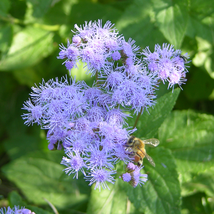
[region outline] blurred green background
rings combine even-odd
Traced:
[[[38,213],[46,213],[53,212],[44,198],[48,199],[62,213],[121,213],[116,209],[106,210],[98,206],[96,211],[89,207],[96,198],[95,194],[83,179],[73,180],[62,172],[64,167],[59,164],[63,155],[63,151],[48,152],[45,132],[35,125],[30,127],[25,126],[21,117],[23,113],[21,109],[24,101],[28,99],[31,87],[38,84],[43,80],[64,76],[67,72],[61,61],[56,58],[59,52],[59,44],[66,44],[68,39],[71,39],[74,24],[83,25],[85,21],[102,19],[104,24],[109,19],[126,39],[132,37],[141,48],[149,46],[152,51],[155,44],[170,43],[176,48],[181,49],[183,54],[188,53],[192,61],[189,65],[188,81],[183,86],[175,105],[172,114],[166,114],[167,118],[158,131],[158,137],[163,141],[163,148],[167,148],[168,154],[172,156],[177,168],[180,189],[178,195],[179,200],[177,210],[170,213],[204,213],[209,214],[214,212],[214,121],[213,117],[214,113],[214,11],[213,0],[176,0],[172,1],[168,0],[0,0],[0,137],[1,141],[0,146],[0,206],[4,206],[17,204],[34,206]],[[148,195],[138,199],[139,203],[135,203],[135,196],[127,193],[130,200],[126,205],[132,207],[125,213],[168,213],[166,206],[163,212],[155,208],[157,204],[150,207],[146,201]],[[80,65],[80,70],[74,69],[73,73],[79,79],[84,80],[89,84],[93,83],[90,77],[86,75]],[[160,97],[166,93],[166,87],[161,86]],[[118,195],[122,194],[119,187]],[[111,198],[107,193],[107,199]],[[185,154],[187,158],[183,158]]]

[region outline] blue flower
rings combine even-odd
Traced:
[[[113,183],[115,182],[115,180],[112,175],[116,173],[116,171],[112,171],[105,169],[101,168],[97,168],[91,171],[91,172],[86,178],[87,181],[90,181],[89,185],[93,185],[91,184],[95,183],[95,185],[94,189],[98,188],[100,192],[101,186],[104,189],[108,188],[109,190],[109,188],[106,182]]]
[[[123,173],[121,177],[125,183],[126,182],[127,182],[135,188],[136,187],[139,185],[141,186],[143,184],[148,180],[148,175],[146,174],[141,174],[140,172],[143,167],[139,167],[130,162],[129,164],[128,162],[127,169],[126,167],[127,172]]]
[[[43,129],[47,129],[47,138],[49,142],[48,148],[51,150],[64,148],[65,154],[61,163],[66,166],[65,171],[68,175],[73,174],[77,180],[80,171],[91,184],[95,183],[95,188],[108,188],[108,182],[114,183],[115,179],[114,177],[117,162],[121,161],[128,165],[125,173],[121,176],[124,181],[129,183],[134,187],[143,184],[147,179],[147,175],[139,173],[142,167],[139,167],[130,162],[132,160],[127,152],[126,144],[129,137],[136,129],[130,128],[126,121],[129,116],[127,112],[132,110],[136,114],[141,114],[143,110],[155,105],[156,92],[160,81],[169,83],[169,87],[174,87],[175,84],[181,85],[186,81],[187,63],[188,56],[183,57],[180,50],[174,50],[173,46],[167,44],[159,45],[155,45],[155,51],[152,53],[147,46],[141,53],[140,49],[131,38],[127,42],[123,36],[119,34],[113,24],[109,21],[102,25],[102,19],[94,22],[90,21],[81,26],[75,25],[73,33],[72,42],[67,41],[67,46],[60,45],[60,50],[58,58],[65,61],[63,62],[68,70],[77,66],[79,61],[84,62],[86,71],[92,75],[96,75],[96,82],[90,87],[84,82],[79,81],[77,82],[73,79],[62,78],[61,80],[56,79],[52,79],[47,82],[43,80],[40,85],[32,88],[32,92],[29,99],[24,104],[23,109],[28,112],[22,115],[26,125],[37,123]],[[140,59],[140,55],[145,55],[141,58]]]
[[[169,87],[174,87],[175,84],[178,84],[180,86],[185,83],[186,79],[186,74],[188,71],[185,64],[189,63],[187,54],[186,53],[184,57],[188,60],[184,60],[181,56],[181,51],[179,50],[175,50],[172,45],[167,44],[163,44],[162,47],[160,45],[156,44],[155,49],[153,53],[149,50],[149,47],[147,47],[142,51],[142,55],[144,55],[143,60],[147,65],[149,70],[158,74],[159,78],[165,83],[165,81],[169,82]]]
[[[35,214],[35,213],[28,209],[24,208],[19,208],[19,206],[14,206],[13,208],[7,207],[7,208],[5,207],[0,209],[0,214]]]
[[[75,153],[68,150],[66,150],[66,155],[70,158],[64,157],[62,159],[61,164],[65,165],[68,167],[63,170],[67,173],[66,174],[70,175],[71,174],[75,174],[74,177],[76,177],[78,180],[78,172],[80,171],[85,175],[84,167],[85,168],[87,169],[87,165],[85,163],[83,159],[78,152]]]

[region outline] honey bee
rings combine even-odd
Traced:
[[[155,164],[153,160],[146,152],[145,145],[149,145],[153,147],[155,147],[159,145],[159,140],[155,138],[148,139],[144,140],[142,140],[134,136],[130,136],[130,138],[128,140],[126,145],[132,156],[132,153],[134,158],[134,162],[136,162],[138,166],[141,166],[143,163],[143,158],[146,157],[147,159],[151,164],[151,165],[155,167]]]

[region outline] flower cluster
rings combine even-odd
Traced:
[[[167,44],[163,44],[161,49],[161,46],[157,44],[153,53],[149,50],[149,47],[143,50],[142,54],[144,55],[143,60],[146,64],[149,70],[152,72],[158,73],[158,76],[163,82],[168,81],[169,83],[169,87],[173,87],[176,84],[180,85],[184,83],[186,80],[186,74],[187,70],[185,64],[189,62],[187,54],[183,56],[181,55],[181,51],[179,50],[175,50],[172,45]]]
[[[49,142],[49,149],[51,150],[55,148],[60,149],[64,146],[66,157],[62,158],[62,163],[68,167],[64,171],[69,174],[74,174],[74,177],[78,178],[78,171],[82,172],[87,180],[90,180],[90,184],[96,182],[96,186],[100,188],[100,185],[106,188],[106,181],[111,182],[115,181],[111,174],[115,174],[114,165],[120,160],[127,162],[130,158],[126,151],[125,145],[128,137],[131,131],[123,127],[126,124],[125,119],[128,115],[123,112],[120,108],[111,108],[111,98],[98,88],[88,86],[83,82],[70,81],[66,78],[59,80],[51,80],[44,82],[38,87],[32,87],[31,99],[25,102],[24,109],[29,112],[22,115],[25,120],[25,124],[31,124],[36,123],[44,129],[48,130],[47,134],[47,138]]]
[[[35,214],[35,213],[29,210],[30,209],[22,208],[21,209],[17,206],[12,207],[14,208],[6,207],[8,208],[1,208],[0,210],[0,214]]]
[[[72,44],[68,40],[67,47],[63,45],[60,46],[59,59],[65,59],[65,65],[68,70],[78,65],[78,61],[80,60],[85,63],[87,71],[93,75],[97,74],[99,81],[99,86],[107,92],[112,98],[112,105],[116,106],[120,105],[124,107],[128,107],[135,110],[138,114],[142,109],[150,107],[154,104],[155,94],[155,89],[157,89],[158,77],[156,73],[150,73],[141,60],[136,57],[140,54],[139,47],[135,45],[135,41],[130,39],[126,42],[124,37],[118,33],[109,20],[102,28],[102,23],[100,19],[98,22],[86,22],[82,28],[75,25],[76,31],[72,39]]]
[[[129,116],[126,112],[130,110],[137,114],[141,113],[145,109],[155,104],[156,95],[154,91],[158,89],[159,80],[168,81],[171,88],[176,83],[180,85],[185,81],[185,74],[187,71],[185,65],[186,61],[180,55],[180,51],[175,51],[172,46],[164,44],[162,48],[156,44],[154,54],[147,48],[141,52],[139,47],[135,45],[135,40],[129,39],[127,43],[124,37],[115,29],[113,24],[109,20],[102,28],[102,23],[100,19],[98,22],[90,22],[80,27],[76,25],[72,42],[68,41],[67,46],[61,45],[58,58],[65,60],[63,62],[68,70],[74,67],[78,67],[79,60],[83,62],[87,71],[92,75],[96,75],[96,81],[91,88],[83,81],[76,82],[75,79],[62,78],[61,80],[53,79],[46,82],[43,81],[40,85],[32,88],[31,98],[25,102],[23,109],[28,110],[23,116],[26,125],[37,123],[42,128],[47,130],[47,138],[49,142],[48,148],[51,150],[64,148],[66,156],[62,160],[61,164],[66,166],[65,171],[68,175],[73,174],[76,179],[81,171],[91,186],[95,182],[95,188],[108,188],[107,182],[114,183],[116,171],[116,163],[122,161],[126,164],[133,161],[126,147],[127,141],[130,135],[136,130],[129,127],[125,120]],[[127,167],[127,172],[122,175],[122,179],[135,187],[147,180],[147,176],[140,173],[141,167],[133,166],[129,163]],[[146,57],[140,58],[143,53]]]

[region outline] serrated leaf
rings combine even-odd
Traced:
[[[62,151],[44,153],[40,152],[35,152],[17,159],[4,166],[2,170],[6,177],[17,185],[22,191],[22,192],[27,198],[29,200],[36,204],[48,204],[43,198],[45,198],[55,206],[60,209],[61,209],[67,206],[70,208],[83,203],[87,200],[90,188],[89,188],[87,183],[81,177],[77,180],[73,178],[68,176],[62,171],[64,168],[60,163],[63,153]]]
[[[89,214],[93,213],[94,214],[109,214],[114,213],[121,214],[126,213],[127,203],[127,197],[125,193],[124,189],[121,188],[121,180],[117,180],[114,184],[108,184],[110,190],[107,189],[99,191],[98,189],[94,190],[94,188],[91,192],[90,200],[88,206],[87,213]]]
[[[207,169],[213,166],[214,160],[214,148],[213,144],[214,140],[214,117],[210,115],[196,113],[190,110],[188,111],[175,111],[166,119],[162,125],[159,130],[159,140],[161,141],[162,145],[170,149],[171,149],[172,153],[176,160],[178,166],[178,170],[181,175],[181,181],[186,182],[192,179],[192,173],[195,174],[202,172]]]
[[[175,161],[170,151],[164,148],[160,147],[154,149],[149,153],[157,165],[153,168],[149,163],[145,162],[145,166],[144,170],[148,175],[148,181],[141,187],[139,186],[135,188],[130,187],[128,192],[128,196],[131,202],[133,202],[136,208],[141,208],[145,214],[175,214],[180,213],[180,185],[178,179],[178,174],[176,170],[176,166]]]
[[[180,47],[187,29],[188,23],[188,9],[187,11],[188,5],[188,1],[186,0],[182,1],[178,0],[172,1],[169,0],[155,1],[152,0],[154,6],[154,10],[156,18],[157,23],[160,30],[163,33],[167,40],[177,48],[179,48]]]
[[[6,71],[11,70],[20,69],[33,65],[46,56],[52,52],[53,46],[53,34],[48,31],[41,29],[33,27],[27,27],[18,33],[14,36],[12,44],[7,55],[2,58],[0,62],[0,70],[4,70]]]
[[[149,138],[154,137],[157,133],[159,128],[170,112],[173,108],[179,94],[180,90],[179,87],[172,92],[171,91],[161,97],[157,99],[157,103],[152,107],[148,109],[148,111],[145,110],[141,116],[137,124],[137,131],[133,134],[138,137]],[[136,120],[136,116],[132,117],[134,118],[129,119],[129,125],[132,126],[134,125],[134,121]]]
[[[6,16],[7,14],[8,9],[9,11],[10,5],[10,1],[8,0],[1,0],[0,3],[0,16]]]

